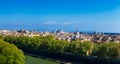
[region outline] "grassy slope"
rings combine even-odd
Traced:
[[[26,63],[24,64],[60,64],[55,62],[54,61],[50,61],[45,59],[37,58],[29,56],[26,56]]]

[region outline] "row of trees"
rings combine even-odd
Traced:
[[[112,43],[100,44],[100,45],[92,43],[93,42],[87,42],[75,41],[71,42],[59,40],[55,40],[54,36],[53,36],[49,35],[51,36],[41,37],[36,37],[30,38],[32,37],[23,36],[19,37],[7,36],[1,39],[3,39],[3,40],[16,45],[17,46],[25,52],[28,53],[36,54],[39,55],[51,53],[48,55],[56,54],[54,53],[65,54],[70,54],[84,56],[92,56],[103,57],[107,58],[105,57],[112,58],[119,58],[120,56],[120,44],[118,43]]]
[[[83,42],[77,41],[71,42],[65,41],[61,40],[63,41],[59,40],[54,40],[56,39],[52,36],[42,37],[32,37],[34,38],[24,36],[20,37],[7,36],[6,38],[5,36],[3,40],[16,45],[21,49],[25,51],[26,52],[28,52],[33,53],[37,51],[39,54],[39,51],[51,52],[56,53],[65,53],[74,54],[83,55],[81,56],[85,55],[89,55],[91,50],[92,50],[93,43],[87,42],[81,43]]]
[[[12,44],[10,44],[4,41],[0,40],[0,64],[24,64],[25,62],[25,58],[23,52],[14,45]]]

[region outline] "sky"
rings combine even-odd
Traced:
[[[37,30],[47,30],[58,29],[62,29],[68,31],[74,31],[77,29],[79,29],[79,31],[97,31],[95,30],[102,32],[115,32],[120,33],[120,0],[0,0],[0,29],[20,29]]]

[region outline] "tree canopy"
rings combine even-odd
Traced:
[[[70,42],[63,40],[57,40],[52,36],[51,35],[49,36],[33,37],[21,36],[20,37],[8,36],[2,38],[3,40],[12,44],[12,46],[16,45],[17,47],[21,49],[25,52],[31,54],[32,54],[48,57],[61,59],[61,58],[66,60],[66,59],[70,60],[74,60],[78,61],[80,60],[80,56],[81,58],[82,56],[83,62],[85,58],[83,59],[84,56],[92,57],[96,56],[97,58],[112,58],[110,59],[116,58],[120,58],[120,43],[114,43],[114,42],[102,44],[96,44],[92,42],[85,41],[85,42],[78,41],[74,41]],[[11,49],[6,49],[9,47],[5,47],[6,48],[3,50],[8,50],[8,52],[4,51],[3,55],[4,54],[7,53],[11,51],[13,50]],[[8,55],[6,56],[0,55],[2,58],[6,58]],[[2,60],[3,62],[7,61],[7,59]],[[14,58],[13,56],[9,56],[10,58]],[[100,59],[101,61],[105,61],[102,59]],[[13,60],[8,61],[11,62],[13,62]],[[23,55],[22,58],[23,60]],[[10,52],[9,54],[11,54]],[[77,60],[78,58],[79,60]],[[18,61],[17,59],[16,61]],[[98,60],[99,61],[99,59]]]
[[[0,41],[0,64],[24,64],[25,62],[25,58],[23,52],[19,49],[13,44],[10,44],[1,40]]]

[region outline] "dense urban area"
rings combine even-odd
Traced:
[[[18,30],[0,30],[0,34],[3,36],[18,36],[16,37],[23,36],[33,37],[36,36],[46,36],[51,35],[56,36],[54,37],[58,40],[63,40],[70,41],[79,40],[85,42],[83,41],[87,41],[94,42],[100,44],[100,43],[113,42],[119,43],[120,41],[120,34],[104,34],[104,32],[99,32],[99,33],[96,31],[90,34],[88,33],[84,33],[80,32],[77,30],[74,32],[65,32],[62,30],[57,30],[50,32],[46,31],[42,32],[34,31],[20,30],[16,31]]]

